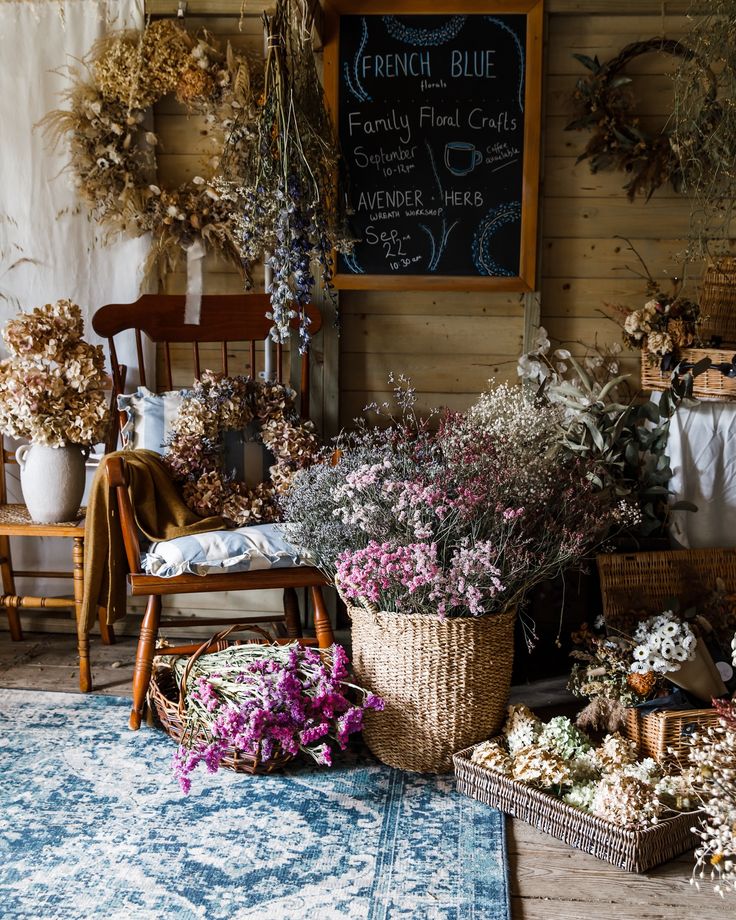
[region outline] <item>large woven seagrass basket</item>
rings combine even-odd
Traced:
[[[348,607],[352,623],[353,665],[357,682],[383,698],[386,704],[383,713],[366,713],[363,735],[369,749],[384,763],[405,770],[436,773],[452,770],[452,754],[496,734],[504,721],[511,680],[515,607],[497,614],[474,618],[451,618],[441,621],[433,614],[415,615]]]

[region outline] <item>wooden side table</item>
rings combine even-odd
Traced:
[[[19,642],[23,638],[19,611],[27,609],[48,609],[73,608],[78,625],[82,606],[84,578],[84,509],[80,510],[78,519],[72,522],[53,524],[40,524],[32,522],[25,504],[0,504],[0,570],[2,577],[3,594],[0,598],[0,607],[6,610],[12,639]],[[52,537],[72,540],[73,572],[26,571],[14,570],[10,550],[10,537]],[[18,595],[15,586],[15,579],[20,577],[33,578],[73,578],[73,597],[54,597]],[[77,629],[80,673],[79,685],[82,692],[89,692],[92,688],[88,633]],[[105,608],[99,608],[99,621],[102,640],[107,644],[113,644],[115,640],[114,630],[107,624]]]

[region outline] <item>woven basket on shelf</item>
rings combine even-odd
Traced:
[[[661,613],[674,596],[688,602],[715,590],[717,578],[722,578],[728,592],[736,592],[736,548],[706,548],[702,549],[635,553],[604,554],[596,557],[600,576],[604,618],[608,624],[627,630],[626,620],[633,610]],[[715,710],[709,709],[673,710],[644,714],[633,708],[627,711],[626,735],[636,743],[641,756],[651,756],[662,763],[671,758],[667,751],[671,748],[679,755],[684,754],[688,735],[695,730],[700,731],[717,720]]]
[[[186,693],[186,683],[195,661],[203,654],[223,649],[227,635],[238,627],[230,627],[203,643],[189,658],[178,686],[172,668],[155,661],[148,692],[148,700],[161,726],[177,744],[181,743],[185,728],[184,708],[183,703]],[[222,758],[221,765],[237,772],[253,774],[266,774],[282,768],[293,759],[294,755],[278,752],[266,761],[261,760],[260,749],[252,756],[230,747]],[[248,625],[247,629],[262,635],[267,642],[273,638],[256,625]],[[211,739],[201,734],[192,740],[208,743]]]
[[[651,757],[661,763],[673,760],[683,764],[687,761],[689,746],[688,738],[695,732],[699,733],[718,722],[719,716],[713,708],[642,713],[633,707],[627,710],[626,736],[636,743],[640,757]]]
[[[453,758],[458,791],[530,824],[566,843],[627,871],[640,873],[680,855],[697,844],[697,838],[692,834],[693,814],[689,813],[661,820],[658,824],[641,830],[626,828],[572,806],[543,791],[471,762],[472,748],[458,752]]]
[[[698,398],[727,401],[736,400],[736,379],[726,377],[718,370],[711,368],[693,379],[693,395]],[[664,372],[658,367],[659,357],[655,365],[650,361],[647,350],[643,349],[641,353],[641,378],[642,390],[665,391],[669,389],[672,375],[670,371]],[[680,360],[695,364],[707,356],[715,364],[725,363],[730,364],[736,352],[736,346],[727,351],[713,348],[693,348],[681,349],[678,354]]]
[[[707,341],[714,337],[720,338],[724,343],[736,345],[736,258],[728,256],[719,259],[709,265],[704,274],[699,303],[703,317],[700,333],[703,340]]]
[[[452,755],[458,750],[485,739],[498,731],[504,721],[510,688],[514,641],[515,607],[495,615],[440,620],[432,613],[417,615],[373,611],[349,606],[352,623],[353,664],[357,683],[385,699],[385,710],[379,714],[367,713],[363,732],[366,743],[375,756],[388,765],[417,772],[449,772],[452,768]]]

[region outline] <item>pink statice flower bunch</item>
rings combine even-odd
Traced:
[[[304,751],[320,765],[331,766],[334,745],[344,751],[351,735],[362,729],[365,710],[383,710],[382,699],[349,682],[349,661],[343,646],[335,645],[326,654],[293,642],[287,645],[255,644],[232,646],[218,652],[203,655],[195,661],[187,680],[184,701],[186,726],[180,745],[173,758],[173,772],[184,794],[191,790],[191,775],[202,763],[211,774],[219,769],[225,756],[235,751],[251,756],[259,755],[262,762]],[[175,658],[168,663],[180,683],[186,664],[185,659]]]

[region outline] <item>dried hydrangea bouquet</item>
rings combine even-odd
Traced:
[[[61,300],[19,315],[8,323],[2,336],[11,355],[0,363],[0,430],[9,436],[30,441],[32,446],[22,445],[18,451],[23,492],[33,520],[44,523],[72,520],[77,513],[84,489],[84,464],[89,448],[104,438],[110,418],[104,387],[107,381],[102,348],[83,342],[83,322],[80,308],[68,300]]]
[[[595,460],[571,456],[559,444],[563,407],[538,400],[523,387],[496,386],[488,391],[466,414],[443,416],[438,430],[416,416],[411,388],[396,387],[401,413],[383,427],[366,424],[338,439],[339,459],[298,473],[286,498],[286,518],[296,529],[295,538],[315,555],[321,568],[334,580],[351,610],[355,667],[360,681],[387,701],[381,721],[366,719],[365,737],[375,754],[392,765],[426,771],[450,769],[453,752],[482,739],[500,728],[509,691],[516,607],[532,585],[580,562],[588,550],[629,515],[616,496],[594,489]]]

